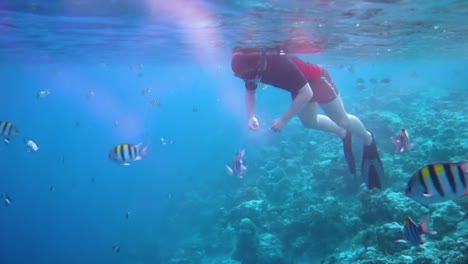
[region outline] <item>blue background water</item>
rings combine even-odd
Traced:
[[[298,120],[293,120],[280,135],[268,130],[270,122],[287,108],[290,102],[289,95],[271,87],[259,91],[257,112],[262,128],[257,134],[247,131],[242,82],[234,77],[230,68],[230,49],[236,42],[230,38],[229,25],[221,28],[228,38],[209,55],[203,43],[197,43],[188,51],[179,51],[170,45],[187,48],[187,35],[164,28],[162,41],[142,49],[122,40],[113,50],[106,50],[111,44],[100,47],[92,36],[73,33],[67,36],[67,29],[78,29],[56,21],[75,19],[82,23],[88,20],[112,24],[118,21],[118,26],[138,24],[141,8],[127,10],[123,3],[107,18],[103,8],[83,8],[81,12],[63,12],[66,1],[58,1],[36,10],[39,15],[13,1],[6,1],[1,12],[6,15],[2,21],[0,80],[0,120],[11,121],[20,129],[21,135],[0,148],[0,193],[8,193],[12,199],[11,207],[0,206],[0,263],[163,263],[184,246],[185,241],[192,237],[202,236],[221,219],[214,213],[220,207],[235,206],[228,196],[218,197],[212,194],[228,193],[239,186],[225,174],[224,164],[230,164],[233,154],[240,148],[247,148],[247,164],[252,168],[269,158],[261,150],[266,147],[278,147],[287,140],[293,149],[300,126]],[[303,54],[299,55],[310,61],[327,65],[349,111],[359,116],[365,111],[380,111],[378,105],[366,106],[360,103],[396,97],[411,99],[432,98],[419,106],[421,112],[437,107],[438,98],[456,90],[462,101],[467,99],[466,42],[460,41],[445,50],[449,54],[425,54],[403,53],[394,58],[390,55],[373,59],[370,51],[366,56],[343,56],[339,49],[331,49],[315,55]],[[115,145],[122,142],[150,144],[147,158],[128,167],[119,166],[107,159],[108,151]],[[386,139],[399,129],[364,118],[363,122],[381,138],[380,151],[390,155],[394,148]],[[237,17],[243,11],[248,12],[252,7],[226,3],[218,5],[196,2],[207,12],[215,15],[219,12]],[[358,76],[366,79],[391,77],[391,84],[368,85],[366,92],[355,89]],[[35,153],[27,153],[22,138],[35,140],[41,149]],[[317,131],[309,131],[304,141],[316,137],[328,140],[332,137]],[[407,108],[389,109],[399,115],[405,125],[412,126],[405,119]],[[51,96],[38,100],[36,92],[50,88]],[[467,129],[466,118],[456,124],[459,129]],[[467,107],[454,110],[467,117]],[[453,47],[460,49],[460,57],[452,56]],[[149,102],[153,99],[160,100],[161,106],[152,106]],[[47,25],[65,30],[62,40],[60,30],[50,30]],[[160,145],[160,137],[175,144]],[[120,13],[131,14],[130,18],[114,17]],[[153,88],[149,94],[141,95],[145,87]],[[122,250],[117,254],[111,249],[117,244]],[[118,30],[115,39],[124,38],[122,31]],[[88,91],[94,91],[95,97],[87,98]],[[335,152],[341,154],[341,145],[337,144]],[[103,28],[96,25],[96,37]],[[36,24],[37,30],[25,26]],[[22,34],[39,35],[24,38]],[[82,0],[83,6],[93,5]],[[79,43],[67,49],[69,43]],[[460,6],[464,2],[452,1]],[[30,3],[41,7],[40,2]],[[443,122],[435,119],[426,122]],[[130,211],[129,220],[124,217]],[[216,252],[205,254],[215,256]],[[310,155],[320,156],[319,152]]]

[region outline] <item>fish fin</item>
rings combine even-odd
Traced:
[[[227,170],[230,175],[234,174],[233,169],[231,168],[227,165],[225,165]]]
[[[384,169],[378,153],[377,148],[373,134],[371,132],[372,139],[372,143],[368,146],[364,146],[363,151],[362,165],[361,168],[363,177],[368,189],[376,188],[381,189],[383,188],[384,173]]]
[[[428,198],[432,196],[433,194],[426,192],[425,193],[424,191],[423,196]]]
[[[406,243],[404,244],[408,243],[405,239],[399,239],[394,242],[399,243]]]
[[[404,151],[404,147],[402,145],[401,140],[396,137],[391,137],[392,142],[395,146],[395,153],[400,153]]]
[[[247,166],[243,165],[241,165],[241,171],[243,171],[247,170]]]
[[[148,157],[147,151],[149,147],[149,143],[148,145],[143,146],[141,150],[140,149],[140,154],[144,156],[144,157]]]
[[[367,187],[366,183],[362,183],[359,188],[361,192],[362,191],[365,190]]]
[[[430,215],[425,215],[423,219],[422,218],[420,225],[419,223],[419,227],[420,229],[422,234],[429,234],[433,235],[437,234],[437,232],[433,230],[428,229],[428,222]],[[424,240],[424,238],[421,239]]]
[[[7,146],[9,143],[9,139],[4,138],[4,142]]]
[[[143,159],[142,158],[141,156],[136,156],[138,157],[135,157],[134,161],[138,161]]]
[[[123,163],[122,165],[126,166],[130,166],[130,163]]]

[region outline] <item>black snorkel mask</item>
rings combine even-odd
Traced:
[[[254,78],[250,79],[245,79],[246,85],[247,86],[255,87],[260,80],[261,80],[263,72],[265,71],[267,66],[266,55],[266,49],[264,48],[262,48],[260,61],[259,62],[255,72]]]

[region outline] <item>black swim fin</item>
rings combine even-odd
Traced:
[[[354,155],[352,149],[352,140],[351,133],[348,131],[346,131],[346,134],[344,139],[343,140],[343,148],[345,157],[348,167],[349,170],[351,174],[356,175],[356,168]]]
[[[384,178],[384,169],[380,157],[378,153],[374,136],[371,132],[372,139],[372,143],[368,146],[364,146],[363,150],[362,167],[362,174],[366,185],[368,190],[375,188],[382,189],[383,182]]]

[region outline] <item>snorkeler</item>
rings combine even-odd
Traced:
[[[377,188],[382,189],[384,170],[377,149],[373,134],[368,131],[357,117],[346,112],[338,90],[326,69],[314,64],[310,64],[294,56],[275,49],[265,49],[237,48],[232,51],[231,67],[235,75],[245,81],[246,93],[246,103],[249,129],[256,130],[260,127],[255,115],[256,91],[259,82],[271,85],[290,92],[292,99],[292,103],[289,108],[281,117],[274,120],[271,127],[273,131],[280,132],[294,115],[298,115],[304,128],[311,128],[333,133],[339,136],[343,141],[344,154],[351,174],[356,175],[355,159],[352,150],[352,134],[357,135],[362,138],[364,144],[362,166],[362,173],[368,189]],[[326,115],[317,114],[317,108],[318,104],[323,109]]]

